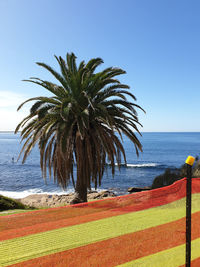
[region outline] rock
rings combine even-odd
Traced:
[[[129,190],[127,190],[129,193],[138,192],[150,190],[152,189],[152,188],[148,186],[146,187],[131,187],[127,189]]]
[[[23,204],[38,208],[45,207],[56,207],[60,206],[69,205],[70,203],[74,198],[75,193],[69,193],[71,194],[57,195],[37,194],[31,195],[27,197],[21,199],[17,199]],[[112,192],[108,191],[96,192],[98,191],[90,191],[88,194],[88,200],[104,199],[105,198],[113,197],[116,195]]]
[[[97,193],[99,193],[95,190],[90,190],[89,189],[88,194]]]
[[[108,191],[104,191],[100,193],[101,197],[113,197],[116,195],[112,192]]]
[[[108,191],[103,191],[98,193],[97,192],[95,196],[94,194],[94,198],[97,199],[101,199],[105,198],[112,197],[116,196],[114,193],[107,190]]]
[[[197,178],[199,178],[200,176],[200,160],[198,160],[195,165],[192,172],[192,177]]]
[[[88,194],[88,198],[89,200],[94,199],[100,198],[99,197],[99,193],[97,192],[95,193],[90,193]]]
[[[46,197],[42,197],[41,200],[41,202],[48,202],[48,199]]]

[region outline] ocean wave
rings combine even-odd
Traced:
[[[65,191],[61,190],[61,189],[49,191],[44,191],[40,188],[33,188],[35,189],[30,189],[22,191],[0,191],[0,195],[7,196],[5,197],[10,197],[16,199],[27,197],[27,196],[35,194],[42,194],[55,195],[59,195],[68,194],[74,192],[74,189],[69,189]]]
[[[127,167],[138,168],[143,168],[146,167],[144,168],[152,167],[156,167],[160,165],[156,163],[144,163],[142,164],[127,164]]]
[[[147,168],[160,167],[164,167],[164,166],[157,163],[149,163],[133,164],[129,163],[125,164],[123,163],[119,165],[121,166],[119,167],[132,168]],[[115,166],[118,166],[117,162],[116,164],[115,162]],[[109,163],[108,165],[110,165]]]
[[[31,195],[38,194],[56,195],[64,195],[72,193],[74,193],[74,188],[69,188],[66,190],[65,191],[61,189],[45,191],[41,188],[33,188],[35,189],[30,189],[22,191],[8,191],[0,190],[0,195],[1,195],[12,198],[17,199],[23,198]],[[100,188],[97,189],[91,188],[92,191],[96,190],[94,191],[100,192],[106,190],[108,189]]]

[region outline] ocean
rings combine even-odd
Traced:
[[[124,144],[127,160],[127,166],[122,166],[120,171],[116,168],[114,179],[109,166],[107,169],[102,180],[102,186],[97,190],[111,190],[118,195],[128,194],[127,189],[133,186],[139,187],[152,185],[152,183],[155,177],[163,173],[166,168],[176,168],[183,165],[188,155],[196,156],[200,156],[200,132],[145,132],[139,138],[143,146],[143,152],[137,157],[135,152],[134,145],[124,136]],[[41,174],[39,159],[39,152],[37,147],[34,148],[24,165],[21,158],[18,162],[17,160],[21,147],[19,134],[16,135],[11,132],[0,132],[0,194],[10,197],[17,198],[25,197],[31,194],[41,193],[50,194],[66,194],[74,191],[72,184],[69,184],[68,188],[64,191],[54,183],[53,179],[44,181]]]

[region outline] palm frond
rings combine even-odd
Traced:
[[[124,70],[114,67],[110,67],[96,73],[96,68],[104,62],[101,58],[93,58],[86,63],[82,60],[77,68],[76,57],[73,53],[68,53],[65,60],[61,57],[55,57],[60,69],[60,73],[55,70],[47,64],[38,62],[37,64],[49,71],[58,82],[58,84],[32,77],[25,81],[33,83],[43,87],[51,93],[51,97],[33,97],[23,102],[18,108],[19,111],[27,102],[35,101],[30,109],[30,114],[23,119],[17,126],[15,132],[16,134],[21,128],[21,140],[23,144],[19,157],[23,154],[23,161],[24,163],[34,146],[38,143],[40,154],[40,165],[44,179],[46,179],[48,173],[49,177],[53,176],[55,182],[65,188],[71,180],[76,190],[82,186],[90,189],[93,182],[96,189],[101,183],[105,168],[106,160],[110,160],[112,173],[114,176],[115,170],[115,162],[120,169],[121,156],[126,164],[126,156],[123,144],[123,135],[126,135],[134,145],[137,156],[142,149],[142,146],[135,132],[140,133],[138,126],[142,126],[138,118],[137,109],[144,111],[144,109],[135,103],[136,99],[135,95],[131,92],[129,86],[120,82],[116,77],[126,73]],[[74,165],[76,165],[77,174],[76,181],[74,178]]]

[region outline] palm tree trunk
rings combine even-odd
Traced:
[[[75,204],[80,203],[87,202],[87,185],[84,181],[84,179],[83,175],[81,175],[77,177],[76,187],[75,190],[75,195],[74,199],[69,203],[71,204]]]
[[[74,199],[69,203],[71,204],[75,204],[80,203],[87,202],[87,166],[87,159],[85,142],[79,139],[79,144],[81,148],[79,151],[80,152],[79,157],[77,155],[77,177],[75,191],[75,195]],[[80,138],[79,135],[78,137]],[[81,160],[79,159],[81,158]],[[81,154],[81,157],[80,156]]]

